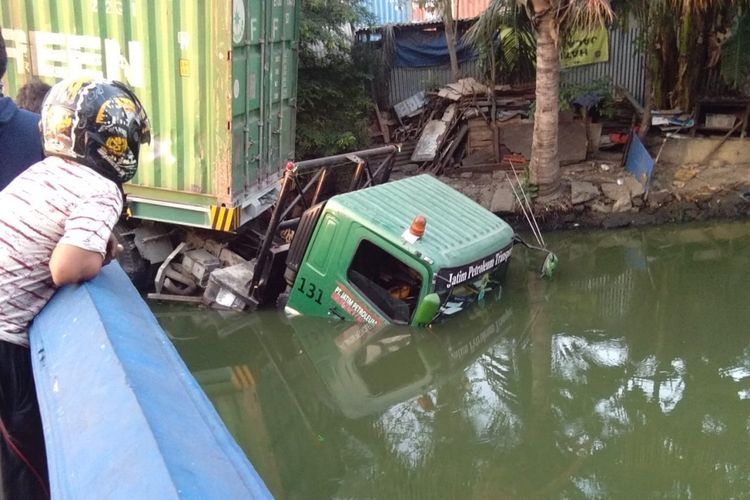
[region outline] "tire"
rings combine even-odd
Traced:
[[[283,292],[277,297],[275,305],[277,310],[282,311],[284,310],[288,302],[289,298],[289,293],[287,292]]]
[[[134,285],[141,292],[147,292],[151,286],[151,268],[150,263],[141,256],[134,242],[134,237],[131,233],[131,228],[121,221],[114,226],[113,232],[119,244],[123,246],[123,251],[118,255],[117,260]]]

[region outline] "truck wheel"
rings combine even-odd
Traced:
[[[135,244],[131,228],[121,221],[114,226],[113,232],[119,244],[123,246],[123,251],[118,255],[117,259],[120,265],[136,287],[140,292],[144,292],[148,290],[150,286],[150,264],[140,254]]]
[[[289,294],[288,292],[284,292],[280,294],[279,295],[276,300],[276,309],[282,311],[283,311],[287,304],[289,299]]]

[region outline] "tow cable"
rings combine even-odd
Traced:
[[[517,200],[533,234],[537,242],[537,246],[529,244],[518,235],[514,235],[513,239],[515,243],[520,243],[530,249],[539,251],[547,254],[541,268],[540,273],[541,277],[552,278],[558,264],[558,257],[551,251],[547,247],[536,219],[528,197],[522,186],[521,182],[513,164],[510,160],[509,163],[514,174],[518,190],[516,188],[506,172],[506,178]]]

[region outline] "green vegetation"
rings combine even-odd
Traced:
[[[720,59],[721,67],[721,74],[724,80],[732,89],[745,90],[750,80],[750,13],[745,12],[736,17],[730,30],[731,34],[724,44],[722,48]]]
[[[362,47],[353,44],[352,26],[366,24],[371,18],[358,0],[303,0],[300,24],[300,59],[298,93],[296,152],[297,159],[320,157],[365,148],[369,141],[368,126],[373,107],[370,91],[373,56]]]
[[[559,99],[561,111],[573,110],[575,107],[581,114],[585,118],[593,113],[610,118],[614,117],[615,109],[614,97],[612,91],[613,86],[610,78],[601,78],[582,84],[565,83],[560,86],[560,95]],[[588,95],[589,99],[585,99]]]
[[[523,6],[517,2],[504,2],[494,1],[467,32],[463,39],[472,46],[477,53],[478,63],[487,81],[511,84],[533,82],[535,77],[536,43],[533,25]]]

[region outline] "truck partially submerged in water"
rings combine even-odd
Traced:
[[[207,281],[200,301],[225,308],[243,310],[274,303],[291,315],[309,315],[340,318],[376,326],[387,324],[427,325],[453,315],[498,287],[506,271],[514,240],[513,231],[503,220],[435,178],[423,175],[372,185],[389,163],[388,158],[375,172],[366,174],[366,187],[330,196],[319,201],[326,177],[335,187],[337,170],[333,167],[316,168],[328,158],[288,165],[278,202],[265,226],[266,232],[254,257],[222,267],[219,258],[203,249],[184,251],[181,262],[167,272],[173,261],[166,259],[157,275],[157,299],[168,275],[180,279],[187,273]],[[312,176],[290,203],[290,186],[301,186],[300,178],[312,172]],[[230,248],[219,246],[218,256]],[[364,161],[358,169],[366,170]],[[353,181],[344,175],[350,186]],[[288,241],[282,236],[286,229]]]
[[[453,314],[478,299],[498,284],[505,272],[513,243],[513,231],[503,220],[433,177],[421,175],[333,197],[324,205],[311,208],[303,216],[302,222],[309,236],[300,230],[292,243],[285,277],[290,287],[287,312],[294,314],[331,315],[375,325],[387,323],[424,325]]]
[[[427,324],[453,314],[472,301],[482,298],[506,267],[513,238],[512,231],[503,221],[437,180],[424,175],[388,184],[398,146],[392,145],[337,156],[293,163],[300,3],[290,0],[202,2],[171,0],[94,2],[9,0],[0,4],[0,21],[9,56],[6,92],[12,95],[33,76],[50,84],[69,75],[103,77],[125,81],[139,95],[152,120],[152,144],[142,149],[138,175],[126,186],[130,218],[115,229],[125,251],[119,262],[139,288],[152,291],[149,297],[241,310],[267,305],[284,306],[289,313],[339,317],[367,323]]]

